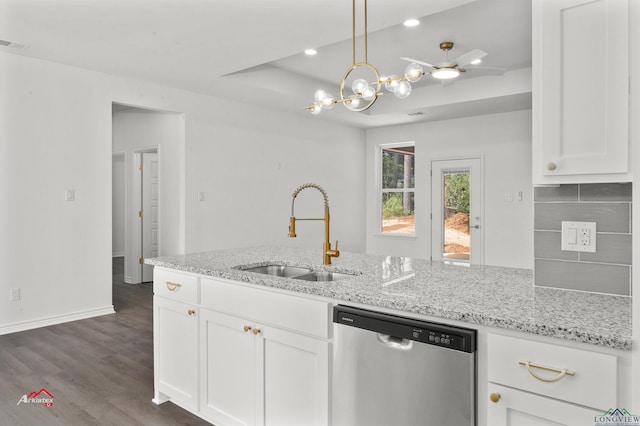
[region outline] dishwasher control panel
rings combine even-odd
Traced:
[[[431,345],[449,348],[455,350],[471,353],[476,351],[476,330],[450,326],[449,325],[396,316],[342,305],[337,305],[334,309],[334,323],[355,327],[391,336],[400,339],[406,339]]]

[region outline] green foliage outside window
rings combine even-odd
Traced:
[[[469,197],[469,173],[453,173],[444,175],[444,196],[445,206],[458,212],[469,213],[470,200]]]

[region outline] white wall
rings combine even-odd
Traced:
[[[198,143],[189,146],[190,153],[187,174],[189,190],[186,203],[193,216],[186,226],[190,236],[186,251],[197,251],[264,244],[317,247],[320,261],[324,232],[322,222],[301,222],[296,226],[298,238],[292,239],[287,237],[293,191],[300,185],[309,182],[317,183],[327,191],[331,210],[331,238],[340,240],[340,250],[363,252],[365,247],[364,207],[364,132],[330,127],[324,130],[317,136],[301,122],[280,123],[270,119],[269,135],[255,127],[255,123],[219,123],[203,124],[200,129],[202,137]],[[297,217],[323,217],[324,205],[320,192],[314,189],[304,189],[296,199],[295,212]],[[205,200],[201,202],[197,199],[198,192],[205,192]]]
[[[179,225],[173,238],[180,252],[269,243],[315,246],[322,243],[322,230],[301,229],[297,240],[286,239],[291,191],[305,181],[316,181],[327,188],[332,206],[333,236],[340,239],[342,250],[363,251],[365,247],[364,218],[364,132],[315,121],[301,110],[299,115],[290,115],[189,92],[0,52],[0,196],[3,204],[0,213],[0,270],[4,273],[0,285],[0,334],[56,322],[111,312],[112,200],[112,103],[183,113],[185,146],[167,160],[178,170],[176,181],[172,181]],[[9,289],[18,286],[22,291],[21,302],[9,302]],[[64,201],[65,188],[76,190],[76,202]],[[230,151],[243,158],[241,165],[227,160]],[[206,191],[206,201],[197,202],[197,191]],[[283,161],[286,168],[278,170],[272,159]],[[302,194],[300,209],[304,212],[303,196],[313,203],[313,196]],[[230,208],[225,207],[231,195],[235,197]]]
[[[532,268],[533,248],[532,216],[531,149],[531,110],[522,111],[368,130],[367,135],[367,253],[394,254],[428,259],[431,255],[431,227],[429,217],[431,207],[430,166],[432,160],[480,156],[484,159],[484,250],[485,264],[526,268]],[[381,236],[377,231],[379,227],[376,211],[377,199],[375,172],[375,151],[380,144],[415,141],[416,163],[416,238]],[[504,193],[516,194],[523,190],[523,201],[504,202]]]

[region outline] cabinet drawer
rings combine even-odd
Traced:
[[[324,338],[329,338],[330,311],[328,303],[290,295],[283,294],[272,291],[252,288],[220,280],[201,278],[201,306],[245,318],[258,322],[270,324],[296,331]]]
[[[194,304],[198,303],[198,277],[193,275],[166,270],[154,267],[154,294],[158,296],[166,297],[171,299]]]
[[[505,385],[554,398],[604,410],[617,406],[617,356],[610,355],[505,336],[490,334],[488,338],[488,381]],[[533,364],[560,370],[565,369],[575,374],[567,374],[556,381],[544,381],[540,379],[552,380],[562,374],[555,371],[550,371],[534,366]],[[520,362],[530,362],[529,367]]]

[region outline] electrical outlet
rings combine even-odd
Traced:
[[[566,251],[591,252],[596,252],[596,222],[568,222],[562,221],[561,250]]]
[[[20,288],[11,288],[10,291],[10,301],[19,301],[20,299]]]

